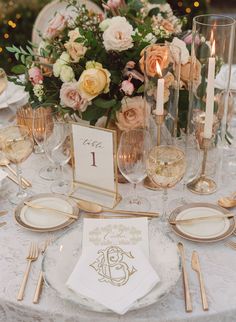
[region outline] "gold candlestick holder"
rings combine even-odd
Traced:
[[[161,128],[163,124],[165,119],[165,115],[164,114],[162,115],[155,115],[155,119],[154,117],[157,127],[157,146],[160,146],[161,144]],[[156,191],[156,190],[160,190],[160,187],[156,187],[158,186],[152,181],[150,177],[147,176],[144,180],[144,181],[143,185],[148,189]]]
[[[211,179],[207,177],[205,173],[206,171],[206,167],[208,150],[211,144],[211,139],[203,138],[202,144],[203,154],[202,167],[200,176],[196,178],[187,184],[187,188],[192,192],[198,194],[206,195],[211,194],[215,192],[217,188],[217,185],[214,180]]]

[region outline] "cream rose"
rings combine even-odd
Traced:
[[[187,88],[188,88],[188,84],[190,80],[191,63],[189,57],[189,61],[184,65],[181,65],[180,75],[180,79],[183,83],[183,86]],[[195,87],[198,86],[201,80],[201,64],[196,58],[193,65],[193,73],[192,77],[193,81]]]
[[[107,29],[104,31],[103,36],[103,42],[104,46],[107,51],[111,50],[118,51],[120,52],[128,49],[133,47],[133,41],[132,36],[134,32],[132,25],[127,21],[125,17],[123,17],[117,16],[112,18]]]
[[[170,45],[170,49],[174,58],[177,63],[179,63],[179,51],[180,53],[181,64],[185,64],[188,63],[189,57],[190,57],[188,49],[187,50],[186,44],[185,42],[181,40],[176,37],[174,37],[174,38]],[[177,47],[179,48],[176,48]]]
[[[144,73],[145,70],[147,75],[152,77],[156,76],[157,72],[156,67],[156,63],[157,61],[160,66],[161,70],[167,68],[169,64],[169,55],[168,48],[166,47],[155,44],[146,48],[146,66],[144,66],[144,48],[141,52],[141,58],[139,62],[141,71]]]
[[[75,77],[73,69],[69,66],[67,65],[63,65],[61,68],[60,74],[60,78],[62,82],[71,82],[73,81]]]
[[[76,82],[72,82],[74,83],[64,83],[61,88],[60,91],[60,96],[61,104],[64,106],[69,107],[75,110],[85,111],[87,107],[87,101],[83,99],[78,91]]]
[[[128,131],[137,128],[142,128],[144,127],[146,123],[146,119],[147,115],[145,107],[144,100],[141,96],[137,96],[132,98],[125,97],[122,101],[122,106],[120,111],[116,113],[117,123],[116,123],[119,129],[123,131]]]
[[[70,42],[74,42],[77,38],[81,37],[81,35],[79,31],[79,28],[78,27],[73,30],[71,30],[68,32],[69,40]]]
[[[104,69],[101,64],[97,64],[96,62],[92,63],[93,62],[88,62],[86,65],[87,69],[83,71],[79,79],[78,84],[78,89],[81,94],[83,98],[87,99],[89,101],[91,100],[102,93],[106,93],[109,91],[110,79],[110,75],[111,75],[108,70]],[[92,66],[89,69],[88,66]]]

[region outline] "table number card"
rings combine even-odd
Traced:
[[[75,189],[73,195],[81,199],[98,203],[104,206],[113,208],[116,203],[118,194],[116,155],[116,133],[115,131],[89,126],[81,125],[83,124],[73,123],[72,126],[73,150],[73,178],[75,185]]]

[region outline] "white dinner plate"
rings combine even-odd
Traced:
[[[82,220],[80,220],[77,225],[74,226],[63,234],[49,246],[43,259],[42,268],[45,281],[57,294],[61,298],[82,306],[89,310],[99,312],[110,312],[107,308],[93,300],[75,293],[66,286],[66,282],[71,274],[81,254],[83,225]],[[181,274],[181,268],[180,259],[176,243],[163,234],[158,228],[158,221],[152,220],[149,224],[149,233],[150,263],[157,272],[160,278],[160,282],[145,296],[134,303],[130,309],[131,310],[139,309],[152,304],[158,301],[170,292],[177,282]]]
[[[19,224],[25,228],[36,231],[44,232],[60,229],[67,226],[76,220],[58,212],[49,211],[46,209],[35,209],[21,203],[16,209],[15,214],[15,218],[18,224]],[[41,194],[36,196],[27,198],[25,201],[28,201],[33,204],[50,208],[70,213],[74,215],[78,216],[79,210],[76,205],[74,201],[63,196],[54,194]]]
[[[199,242],[214,242],[225,238],[232,234],[235,228],[235,218],[218,218],[216,219],[211,219],[197,222],[197,221],[191,223],[185,224],[180,223],[176,225],[171,225],[171,226],[175,233],[186,239]],[[173,211],[170,216],[170,221],[184,219],[196,218],[205,216],[214,217],[218,215],[226,215],[230,212],[216,205],[205,203],[192,203],[178,208]]]

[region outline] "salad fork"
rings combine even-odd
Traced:
[[[20,288],[17,298],[18,302],[19,301],[23,300],[25,288],[27,283],[28,278],[31,266],[31,263],[36,260],[37,260],[39,254],[38,247],[36,243],[31,243],[30,246],[28,255],[26,258],[27,262],[28,261],[27,265],[22,282]]]

